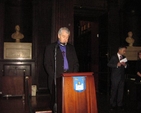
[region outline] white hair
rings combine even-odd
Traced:
[[[64,30],[68,33],[66,34],[70,34],[70,30],[66,27],[61,27],[58,32],[58,34],[62,34],[60,33]]]

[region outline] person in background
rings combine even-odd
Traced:
[[[137,93],[136,97],[137,96],[136,100],[137,98],[137,110],[141,111],[141,81],[140,83],[141,77],[141,49],[138,53],[138,59],[136,65],[136,77],[135,81],[136,85],[136,95]]]
[[[124,55],[126,53],[126,49],[128,49],[124,46],[120,46],[118,49],[118,50],[117,54],[113,55],[108,63],[108,65],[111,69],[112,70],[111,75],[111,92],[110,103],[111,107],[110,110],[115,110],[116,108],[117,106],[118,108],[118,110],[124,110],[123,105],[123,98],[124,90],[125,74],[125,69],[127,66],[126,62],[122,61],[122,59],[126,59]]]

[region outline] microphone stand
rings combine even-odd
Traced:
[[[54,57],[55,63],[54,61],[55,65],[54,75],[54,79],[55,91],[55,95],[54,93],[55,98],[54,109],[53,107],[54,112],[58,113],[57,112],[57,88],[56,79],[57,73],[56,75],[57,71],[57,68],[56,70],[57,66],[56,61],[57,52],[58,44],[56,44],[55,48],[55,52]]]

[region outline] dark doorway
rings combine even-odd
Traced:
[[[98,49],[99,43],[99,34],[98,36],[99,25],[98,21],[95,21],[95,19],[91,19],[91,21],[88,17],[87,19],[87,15],[85,18],[83,18],[76,16],[74,20],[74,44],[78,58],[80,66],[79,71],[82,72],[94,72],[95,81],[96,85],[96,90],[98,86],[98,75],[99,59],[99,47]]]
[[[91,71],[90,64],[91,66],[91,48],[92,50],[91,45],[91,35],[90,26],[90,22],[88,21],[80,21],[82,20],[78,21],[74,24],[78,26],[75,26],[75,30],[74,35],[75,39],[74,41],[74,45],[76,49],[77,54],[80,66],[79,71],[84,72]]]
[[[102,15],[97,15],[93,12],[96,12],[91,10],[92,11],[86,10],[88,11],[84,13],[83,10],[81,13],[81,10],[76,10],[77,14],[75,15],[74,16],[74,44],[78,58],[80,66],[80,72],[87,72],[89,71],[94,72],[95,83],[96,85],[96,89],[98,92],[107,93],[109,92],[109,79],[107,63],[108,61],[108,22],[108,18],[107,14],[101,14],[101,12],[98,13]]]

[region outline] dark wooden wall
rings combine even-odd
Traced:
[[[47,75],[44,68],[43,64],[44,52],[46,45],[48,45],[51,41],[51,34],[52,18],[52,2],[50,1],[41,0],[39,1],[33,1],[33,22],[32,20],[33,25],[32,29],[33,45],[34,43],[33,48],[34,58],[32,59],[35,59],[35,63],[36,79],[36,83],[38,86],[38,88],[47,87]]]
[[[13,42],[15,41],[11,38],[11,34],[16,31],[15,30],[15,25],[19,24],[21,29],[20,31],[24,34],[24,39],[20,41],[23,42],[28,42],[32,43],[33,49],[33,56],[32,60],[35,64],[35,73],[34,78],[32,82],[33,84],[37,84],[39,89],[42,88],[47,88],[47,74],[44,68],[43,64],[44,52],[46,45],[57,40],[57,32],[60,27],[64,26],[68,27],[71,31],[71,35],[70,42],[73,43],[73,1],[51,0],[25,0],[21,1],[17,0],[4,0],[0,2],[0,17],[1,15],[0,22],[0,46],[0,58],[2,62],[6,62],[3,58],[3,43],[6,42]]]
[[[53,7],[52,16],[52,36],[51,40],[52,42],[56,41],[57,37],[57,33],[59,28],[65,26],[69,28],[71,32],[71,34],[69,40],[70,43],[73,43],[73,27],[74,27],[73,23],[74,25],[73,20],[74,20],[73,15],[73,0],[67,0],[69,1],[63,0],[53,0],[53,5],[52,9]]]
[[[91,67],[92,67],[90,71],[93,71],[97,73],[97,76],[100,76],[99,72],[103,71],[107,72],[107,65],[106,64],[109,57],[116,52],[117,48],[120,44],[126,44],[124,40],[125,40],[125,36],[126,32],[130,29],[135,31],[136,39],[137,40],[136,45],[140,45],[140,38],[139,40],[140,35],[139,31],[141,31],[140,24],[140,13],[127,13],[129,10],[125,4],[129,1],[127,0],[114,0],[116,1],[110,0],[95,0],[55,0],[2,0],[0,3],[0,60],[3,60],[3,42],[8,41],[13,42],[11,35],[14,31],[15,24],[19,24],[21,28],[21,32],[26,36],[21,42],[31,42],[33,45],[33,56],[32,60],[35,64],[35,73],[34,77],[33,84],[37,84],[39,89],[42,88],[47,88],[47,75],[44,68],[43,64],[44,50],[46,45],[57,40],[57,32],[60,27],[65,26],[69,28],[71,32],[71,36],[69,41],[76,46],[74,42],[78,35],[75,33],[78,29],[76,28],[78,27],[75,23],[76,20],[77,22],[81,21],[89,21],[93,23],[93,29],[89,32],[92,32],[91,36],[91,46],[92,54],[93,54]],[[106,62],[101,63],[103,56]],[[137,19],[139,24],[133,22]],[[104,76],[102,74],[100,78]],[[105,56],[106,54],[110,56]],[[106,67],[106,68],[102,68],[100,67]],[[99,34],[99,37],[96,36]],[[102,58],[101,55],[102,52]],[[101,78],[104,79],[106,78]]]
[[[47,75],[43,65],[44,50],[46,45],[57,40],[57,32],[60,27],[65,26],[69,28],[71,32],[71,36],[69,41],[73,44],[75,38],[73,37],[74,35],[74,19],[76,18],[83,19],[81,20],[88,18],[88,21],[90,21],[94,22],[92,30],[91,37],[94,38],[90,42],[94,42],[91,47],[95,49],[96,52],[91,53],[96,55],[95,56],[92,64],[91,65],[91,70],[89,71],[97,71],[98,65],[98,47],[97,38],[95,41],[96,35],[98,32],[98,17],[104,13],[106,9],[106,2],[102,0],[102,1],[95,0],[95,1],[91,0],[89,1],[71,0],[66,1],[66,0],[33,0],[25,0],[21,1],[17,0],[4,0],[0,2],[0,12],[1,17],[0,20],[1,24],[0,35],[1,36],[0,40],[1,48],[0,46],[1,52],[0,57],[3,62],[5,62],[3,59],[3,42],[7,41],[9,42],[13,42],[11,35],[14,31],[14,29],[15,25],[19,24],[21,28],[21,32],[24,34],[25,38],[20,41],[25,42],[31,42],[33,45],[33,56],[32,60],[35,64],[35,73],[34,78],[32,82],[38,85],[38,89],[43,88],[47,88]]]
[[[1,16],[0,20],[1,24],[0,25],[0,46],[1,44],[0,49],[0,59],[4,58],[3,57],[3,47],[4,33],[4,15],[5,9],[4,8],[4,4],[0,2],[0,18]]]
[[[52,18],[52,4],[54,4],[50,1],[42,0],[38,1],[34,0],[27,0],[22,1],[14,0],[7,0],[0,2],[0,16],[1,14],[0,23],[0,46],[0,56],[1,62],[9,62],[3,59],[3,43],[6,42],[14,42],[14,41],[11,37],[11,35],[14,31],[15,33],[15,25],[19,24],[21,28],[20,32],[21,31],[24,35],[24,39],[20,41],[23,42],[27,42],[32,43],[33,49],[32,47],[33,52],[32,63],[33,61],[35,65],[33,78],[32,83],[33,84],[37,84],[38,86],[38,88],[47,88],[47,75],[44,69],[43,62],[43,57],[45,46],[49,44],[51,41]],[[28,61],[24,61],[26,62],[30,62],[30,60]],[[0,72],[2,70],[1,68]],[[21,61],[16,61],[19,62]]]

